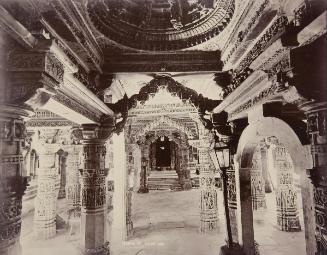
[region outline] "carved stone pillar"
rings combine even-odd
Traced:
[[[267,145],[264,143],[260,145],[260,157],[261,161],[262,177],[264,181],[265,192],[267,193],[271,193],[272,191],[271,183],[269,174],[268,169],[267,149]]]
[[[26,135],[26,129],[23,121],[23,117],[26,116],[23,111],[17,108],[7,106],[1,109],[0,114],[0,254],[7,255],[17,255],[21,254],[21,246],[19,241],[21,228],[21,220],[22,198],[27,185],[27,179],[24,167],[24,161],[22,153],[22,149]]]
[[[45,130],[39,131],[39,140],[37,144],[39,154],[38,185],[37,195],[35,199],[34,229],[34,234],[37,239],[48,239],[56,235],[56,209],[58,193],[58,187],[55,187],[59,177],[58,173],[59,161],[59,155],[57,154],[59,146],[53,138],[58,130],[53,129],[51,130]]]
[[[187,190],[192,188],[191,178],[190,175],[190,171],[188,167],[188,160],[189,154],[188,147],[182,145],[181,147],[181,151],[180,158],[181,156],[180,177],[180,182],[183,190]]]
[[[327,131],[326,129],[327,125],[326,121],[327,111],[327,103],[322,103],[320,104],[309,104],[303,106],[307,116],[308,132],[310,136],[311,144],[311,152],[313,160],[313,169],[308,170],[308,173],[312,181],[314,188],[314,203],[315,209],[316,231],[317,255],[327,254],[327,135],[326,137]]]
[[[101,127],[97,125],[89,124],[87,125],[83,125],[81,130],[82,134],[83,154],[83,167],[80,171],[81,177],[81,226],[80,243],[83,254],[88,255],[90,254],[97,255],[109,254],[109,245],[106,241],[105,231],[106,215],[106,209],[105,205],[106,201],[106,188],[105,179],[108,171],[105,167],[106,146],[105,145],[106,139],[108,139],[112,131],[112,127],[110,126]]]
[[[133,234],[133,230],[132,213],[132,196],[133,194],[132,189],[128,189],[126,193],[126,225],[127,237],[131,236]]]
[[[226,170],[227,180],[227,191],[228,203],[230,220],[231,230],[232,237],[234,242],[238,242],[237,213],[237,209],[236,188],[236,182],[234,164],[232,163],[230,169]]]
[[[65,191],[66,189],[66,199],[68,206],[69,210],[73,209],[73,211],[79,211],[80,209],[80,191],[79,168],[79,157],[81,149],[81,145],[75,144],[71,145],[69,145],[66,150],[68,153],[66,161],[67,169],[68,169],[67,173],[66,184]]]
[[[218,214],[217,195],[217,191],[215,185],[214,170],[210,165],[210,161],[209,157],[208,148],[199,148],[199,155],[200,177],[200,195],[201,193],[200,202],[200,232],[205,233],[211,231],[216,230],[218,226]]]
[[[254,153],[252,161],[252,167],[250,172],[251,176],[251,186],[252,206],[253,210],[262,210],[267,208],[266,204],[265,195],[265,183],[264,179],[262,175],[262,164],[260,150],[261,149],[257,148]]]
[[[295,189],[293,177],[293,173],[294,169],[289,155],[286,149],[281,143],[275,142],[272,149],[274,162],[274,166],[277,172],[277,185],[276,190],[277,212],[277,223],[280,229],[284,231],[300,231],[301,229],[299,219],[297,204],[297,193]]]
[[[176,156],[175,145],[172,141],[170,141],[170,145],[171,157],[171,168],[172,170],[176,170],[175,164],[176,158],[175,160]]]
[[[62,151],[62,152],[59,156],[59,169],[60,181],[59,186],[58,199],[65,198],[66,196],[66,188],[65,190],[66,184],[67,166],[67,152]]]
[[[147,182],[147,174],[149,165],[149,161],[146,166],[143,166],[143,162],[141,162],[140,180],[140,187],[138,191],[138,193],[147,193],[149,192]],[[141,161],[150,159],[149,158],[149,149],[147,146],[143,145],[141,145]]]

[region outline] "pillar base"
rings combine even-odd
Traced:
[[[204,234],[207,233],[214,232],[218,230],[218,217],[215,218],[212,214],[211,217],[212,218],[202,219],[200,221],[200,232]]]
[[[272,188],[269,182],[266,182],[265,185],[265,193],[271,193],[272,192]]]
[[[145,187],[140,187],[138,191],[138,193],[148,193],[149,191],[147,187],[143,188]]]
[[[220,248],[220,250],[219,255],[245,255],[245,254],[239,244],[233,244],[233,245],[229,247],[228,245],[225,245]]]
[[[14,242],[16,243],[9,245],[11,246],[5,247],[0,247],[0,254],[3,255],[18,255],[22,253],[22,248],[20,243],[19,242],[19,241]]]
[[[46,227],[37,227],[36,225],[34,232],[34,237],[39,240],[46,240],[52,238],[56,235],[56,223],[54,222],[52,223]],[[38,223],[33,223],[36,224]]]
[[[293,218],[289,218],[279,217],[277,215],[277,223],[278,227],[281,231],[290,232],[297,232],[301,231],[301,227],[300,225],[299,218],[297,217]]]
[[[65,189],[59,189],[58,198],[59,199],[65,198],[66,197],[66,193]]]
[[[127,237],[128,237],[132,236],[134,232],[133,229],[133,222],[131,220],[127,220],[126,227],[127,233]]]
[[[80,248],[81,252],[82,255],[110,255],[110,249],[109,242],[106,242],[105,244],[97,248],[91,249]]]

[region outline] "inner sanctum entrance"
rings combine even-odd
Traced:
[[[155,152],[156,162],[156,169],[161,170],[165,169],[166,168],[171,168],[171,151],[172,153],[171,147],[172,143],[167,137],[163,136],[159,138],[158,139],[154,144],[156,153]]]

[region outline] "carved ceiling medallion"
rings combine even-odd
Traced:
[[[89,15],[96,29],[104,35],[110,40],[125,46],[141,50],[149,50],[162,51],[182,49],[197,45],[219,34],[229,23],[234,13],[235,4],[234,0],[221,0],[217,1],[203,0],[135,0],[93,0],[88,2],[87,6]]]

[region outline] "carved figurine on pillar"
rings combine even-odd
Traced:
[[[284,231],[300,231],[301,229],[299,219],[297,204],[297,195],[294,184],[293,175],[293,168],[291,160],[286,148],[281,144],[274,138],[270,138],[271,145],[273,153],[274,165],[277,172],[277,179],[278,181],[276,189],[277,215],[277,223],[280,229]]]
[[[257,148],[254,153],[254,155],[252,161],[252,167],[250,172],[251,176],[251,186],[252,206],[253,210],[262,210],[267,208],[266,204],[265,195],[265,183],[262,174],[262,169],[260,152],[259,148]]]

